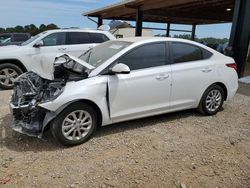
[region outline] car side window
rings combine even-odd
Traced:
[[[103,34],[99,33],[89,33],[91,40],[92,43],[101,43],[105,42],[109,40],[109,38]]]
[[[135,70],[153,67],[161,66],[166,64],[166,44],[164,43],[154,43],[150,44],[147,44],[139,47],[135,49],[132,49],[129,53],[122,57],[118,60],[118,63],[122,63],[127,65],[131,70]]]
[[[90,37],[88,33],[86,32],[68,32],[67,35],[67,44],[70,45],[85,44],[87,44],[91,43]]]
[[[197,46],[185,43],[177,42],[172,42],[172,46],[173,62],[176,63],[188,62],[192,61],[201,60],[203,59],[203,53],[202,49]]]
[[[43,46],[54,46],[61,45],[65,45],[65,33],[63,32],[59,32],[61,33],[54,33],[47,36],[43,39],[42,40],[44,44]]]
[[[14,34],[14,36],[13,37],[15,42],[21,42],[25,41],[29,39],[28,35],[22,34]]]

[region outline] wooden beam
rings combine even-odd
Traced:
[[[196,26],[196,24],[193,24],[192,27],[191,40],[193,40],[194,42],[195,38]]]
[[[170,37],[170,31],[171,23],[169,22],[168,21],[167,26],[166,37]]]
[[[135,36],[142,36],[142,31],[143,17],[143,13],[141,9],[141,7],[138,7],[136,11],[136,27]]]

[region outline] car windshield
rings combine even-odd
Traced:
[[[94,67],[98,67],[99,66],[107,60],[125,48],[132,44],[131,42],[119,41],[109,41],[92,48],[87,51],[79,57],[80,59],[86,62]]]
[[[21,46],[24,46],[29,44],[38,38],[47,33],[45,32],[38,34],[33,37],[32,37],[28,40],[22,43]]]

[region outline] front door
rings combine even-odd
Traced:
[[[151,44],[147,44],[133,49],[117,61],[117,63],[122,63],[128,65],[131,70],[130,74],[120,74],[109,76],[108,85],[109,91],[110,113],[113,122],[123,121],[166,112],[169,108],[169,104],[171,88],[171,68],[166,59],[166,43],[153,43]]]

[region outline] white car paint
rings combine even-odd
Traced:
[[[97,45],[98,44],[83,44],[71,45],[49,46],[43,46],[39,48],[34,47],[34,46],[37,42],[54,33],[69,32],[74,32],[95,33],[99,33],[104,34],[104,35],[111,40],[116,38],[110,33],[106,31],[97,30],[83,29],[60,29],[56,30],[52,30],[41,33],[31,42],[26,45],[20,46],[11,46],[1,47],[0,52],[0,61],[4,63],[4,60],[17,60],[22,63],[25,68],[29,71],[31,70],[35,62],[31,58],[35,55],[50,53],[68,53],[77,57],[79,56],[87,50]]]
[[[127,41],[133,43],[107,60],[101,65],[93,70],[87,79],[75,82],[73,81],[67,83],[62,94],[54,100],[46,103],[39,104],[39,106],[50,111],[55,112],[73,102],[81,99],[88,100],[96,104],[100,110],[102,115],[102,126],[118,122],[140,118],[163,113],[187,109],[197,108],[203,94],[208,87],[215,83],[221,83],[225,85],[227,90],[227,100],[232,98],[235,94],[238,88],[238,77],[235,70],[226,66],[226,64],[234,63],[233,59],[225,56],[210,48],[198,43],[189,40],[169,38],[129,38],[125,39],[119,39],[116,41]],[[164,41],[169,42],[177,41],[192,44],[198,46],[207,50],[213,54],[209,59],[185,63],[168,65],[131,71],[130,74],[103,75],[99,74],[106,68],[127,52],[141,45],[156,42],[161,42]]]

